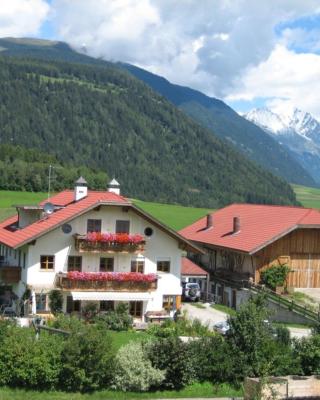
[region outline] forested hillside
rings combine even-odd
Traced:
[[[101,171],[95,171],[85,167],[77,167],[69,165],[66,163],[62,164],[55,157],[37,150],[25,148],[9,144],[0,144],[0,189],[5,190],[24,191],[37,192],[41,191],[46,192],[48,189],[49,167],[51,165],[50,181],[52,191],[59,191],[67,187],[72,188],[76,179],[83,174],[90,183],[90,188],[97,189],[105,188],[108,180],[107,174]]]
[[[105,172],[110,176],[116,176],[121,183],[124,194],[142,199],[209,207],[215,207],[236,201],[295,204],[295,196],[289,185],[248,161],[229,146],[195,123],[147,86],[112,64],[104,63],[105,66],[73,64],[61,62],[19,59],[0,57],[0,142],[41,150],[51,155],[64,165],[85,166]]]
[[[209,129],[216,135],[232,143],[235,147],[249,158],[256,162],[266,169],[292,183],[315,186],[316,184],[310,173],[297,160],[290,150],[280,144],[263,130],[254,124],[239,115],[222,101],[218,99],[209,97],[200,92],[187,87],[176,85],[159,76],[137,67],[127,64],[121,64],[125,69],[130,71],[135,76],[143,81],[178,107],[203,126]]]

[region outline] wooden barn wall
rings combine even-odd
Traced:
[[[260,275],[262,270],[267,268],[272,265],[285,264],[289,266],[292,270],[289,274],[287,284],[290,287],[320,287],[320,230],[314,229],[299,229],[289,234],[266,247],[255,255],[255,261],[256,267],[255,280],[258,284],[260,280]]]

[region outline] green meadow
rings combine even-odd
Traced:
[[[178,205],[164,204],[143,201],[134,199],[133,202],[142,209],[173,229],[179,230],[204,216],[212,210],[204,208],[186,207]],[[36,204],[47,197],[47,193],[37,193],[16,191],[0,191],[0,221],[15,213],[15,209],[11,205],[22,204]],[[296,194],[298,200],[304,207],[320,208],[320,189],[301,186],[297,185],[292,185],[293,188]]]
[[[320,189],[318,188],[314,188],[297,185],[292,185],[293,188],[296,194],[297,199],[304,207],[319,208],[320,208]]]
[[[135,204],[165,224],[176,230],[181,229],[207,214],[211,210],[202,208],[185,207],[177,205],[163,204],[140,201],[141,200],[133,200]],[[15,213],[15,208],[11,205],[26,204],[30,205],[32,204],[36,204],[47,198],[47,193],[36,193],[16,191],[0,191],[0,221]]]

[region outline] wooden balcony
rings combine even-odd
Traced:
[[[21,279],[21,267],[13,266],[1,266],[0,269],[0,281],[6,284],[13,284],[18,283]]]
[[[145,240],[139,243],[127,243],[111,242],[91,241],[87,240],[86,235],[78,235],[78,234],[74,236],[75,238],[75,247],[80,253],[84,252],[99,253],[140,253],[144,251]]]
[[[157,280],[152,282],[136,281],[112,281],[90,280],[77,280],[68,278],[67,274],[56,274],[56,287],[64,290],[73,291],[95,291],[130,292],[142,292],[155,291],[157,288]]]

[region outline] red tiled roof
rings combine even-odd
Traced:
[[[181,268],[181,274],[184,275],[208,275],[208,273],[203,269],[186,257],[182,257]]]
[[[130,200],[111,192],[88,191],[88,195],[84,198],[76,202],[73,201],[74,197],[73,191],[67,190],[54,196],[47,200],[40,203],[42,205],[47,202],[51,202],[55,205],[63,206],[63,208],[59,209],[52,214],[45,218],[35,222],[21,229],[11,231],[10,226],[18,222],[18,215],[11,217],[0,223],[0,242],[10,247],[16,248],[35,239],[37,237],[53,229],[67,221],[71,220],[77,216],[101,204],[118,204],[122,205],[131,204]]]
[[[249,253],[253,253],[264,247],[268,244],[297,228],[320,228],[320,212],[317,210],[299,207],[275,206],[244,204],[234,204],[212,213],[213,221],[213,227],[206,230],[206,216],[178,232],[187,239],[200,243],[236,250]],[[240,221],[240,232],[233,234],[233,217],[239,217]]]

